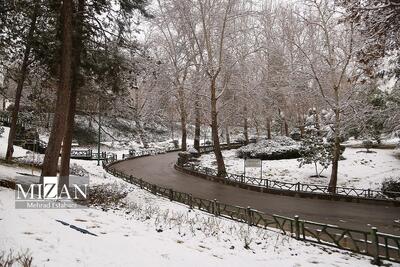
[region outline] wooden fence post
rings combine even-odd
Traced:
[[[154,183],[151,187],[151,189],[152,193],[156,195],[157,187]]]
[[[371,235],[372,239],[371,241],[373,246],[372,250],[374,259],[372,262],[373,264],[380,265],[379,250],[379,241],[377,233],[378,231],[376,227],[372,227],[371,230]]]
[[[219,204],[217,200],[215,199],[214,198],[213,205],[213,214],[218,217],[219,213]]]
[[[193,209],[193,199],[192,194],[189,194],[189,208],[192,209]]]
[[[299,216],[297,215],[294,216],[295,226],[295,235],[297,240],[301,239],[300,238],[300,229]]]
[[[171,189],[169,189],[169,200],[172,201],[173,201],[173,190]]]
[[[139,185],[142,190],[143,188],[143,180],[141,179],[139,179]]]
[[[252,219],[251,208],[249,205],[246,210],[247,220],[249,226],[253,225],[252,224]]]

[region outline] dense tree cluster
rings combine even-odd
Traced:
[[[155,0],[150,3],[144,0],[88,0],[38,1],[7,1],[1,6],[0,35],[0,53],[2,80],[2,95],[14,102],[12,106],[14,129],[20,108],[32,110],[52,127],[42,173],[53,176],[57,171],[57,163],[62,144],[61,175],[69,175],[69,155],[75,112],[93,116],[99,112],[135,120],[142,143],[146,145],[147,139],[143,129],[151,122],[166,124],[179,121],[182,149],[186,150],[188,137],[193,131],[194,147],[199,150],[201,134],[211,128],[211,137],[218,166],[218,175],[227,174],[220,147],[222,141],[230,142],[232,130],[242,126],[244,142],[248,143],[252,134],[270,139],[275,135],[297,134],[303,139],[311,123],[317,134],[309,145],[316,146],[323,155],[324,164],[332,163],[330,190],[335,190],[337,180],[341,141],[350,136],[372,138],[379,142],[382,135],[399,130],[400,104],[398,76],[399,72],[399,39],[400,3],[396,0],[373,1],[321,0],[308,0],[292,3],[276,1],[196,0]],[[7,158],[11,159],[15,134],[11,134]],[[310,159],[306,163],[320,161],[319,156],[307,152]],[[333,149],[326,153],[324,142],[330,142]],[[140,21],[143,31],[138,32]]]

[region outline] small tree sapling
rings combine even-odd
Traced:
[[[373,147],[373,143],[372,141],[368,139],[369,140],[364,140],[362,143],[364,147],[365,149],[366,147],[366,153],[370,153],[373,152],[369,150]]]
[[[307,164],[314,164],[316,173],[315,177],[320,177],[322,172],[330,166],[332,159],[332,150],[330,147],[330,145],[325,143],[322,137],[318,136],[314,130],[305,137],[301,145],[299,152],[302,157],[297,160],[300,162],[299,168]],[[318,165],[322,166],[321,170],[318,169]]]

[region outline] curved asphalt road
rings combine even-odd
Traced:
[[[373,226],[377,227],[379,231],[393,234],[400,235],[400,223],[393,221],[400,219],[400,207],[387,206],[325,200],[301,198],[285,196],[256,192],[214,182],[182,173],[175,170],[173,166],[177,158],[177,152],[164,154],[127,160],[112,166],[118,170],[127,173],[151,183],[183,192],[190,193],[194,196],[209,199],[216,199],[221,202],[244,207],[250,206],[255,209],[270,214],[277,214],[292,217],[299,214],[300,218],[323,223],[332,224],[353,229],[368,230]]]

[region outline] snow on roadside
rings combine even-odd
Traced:
[[[372,149],[375,153],[370,153],[358,152],[365,149],[347,147],[343,155],[346,159],[339,162],[339,174],[338,185],[343,186],[359,188],[363,188],[380,189],[383,181],[387,178],[391,178],[400,179],[400,160],[395,157],[395,150],[387,149]],[[327,177],[323,178],[309,177],[315,174],[315,170],[313,165],[305,165],[300,168],[297,159],[289,159],[287,160],[273,160],[263,161],[263,178],[267,178],[284,182],[297,183],[297,182],[315,184],[327,185],[329,181],[329,175],[331,171],[331,166],[321,174]],[[243,174],[243,170],[244,160],[236,157],[236,150],[230,150],[228,151],[223,151],[227,171],[231,173]],[[213,153],[202,155],[200,159],[200,164],[205,167],[216,168],[215,161],[215,157]],[[259,168],[246,168],[246,176],[256,177],[260,177],[261,173]]]

